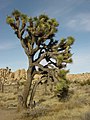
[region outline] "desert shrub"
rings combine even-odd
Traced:
[[[88,85],[90,85],[90,79],[88,79],[87,82]]]
[[[66,74],[70,71],[66,70],[62,69],[63,70],[59,70],[58,75],[58,83],[56,85],[56,93],[59,99],[62,100],[60,99],[65,99],[67,97],[68,93],[68,89],[69,87],[68,82],[66,78]]]
[[[79,80],[77,79],[75,79],[73,83],[78,84],[79,84]]]
[[[90,79],[88,79],[82,82],[80,82],[81,87],[82,86],[86,85],[90,85]]]
[[[61,79],[60,82],[57,83],[56,88],[56,94],[59,99],[59,100],[64,99],[68,96],[68,89],[69,91],[68,87],[69,88],[67,81],[63,79]]]

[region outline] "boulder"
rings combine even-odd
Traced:
[[[26,79],[26,73],[25,69],[21,69],[20,71],[20,69],[14,72],[14,80]]]
[[[16,71],[14,73],[14,80],[20,80],[20,69]]]

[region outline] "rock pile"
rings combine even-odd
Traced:
[[[10,71],[12,70],[7,67],[5,68],[1,68],[0,71],[0,81],[1,83],[4,82],[4,84],[8,84],[9,85],[13,83],[16,83],[18,81],[25,81],[27,77],[26,72],[26,70],[24,69],[20,69],[14,72]]]
[[[20,71],[20,69],[14,72],[14,80],[26,79],[27,74],[26,76],[26,70],[25,69],[21,69]]]

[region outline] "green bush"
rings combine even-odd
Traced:
[[[61,81],[57,83],[56,88],[56,94],[59,99],[65,99],[67,97],[68,93],[68,89],[69,87],[67,81],[64,79],[61,80]]]
[[[86,85],[90,85],[90,79],[88,79],[82,82],[80,82],[81,87],[82,86]]]

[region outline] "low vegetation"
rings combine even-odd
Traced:
[[[10,86],[5,86],[5,90],[4,93],[0,92],[0,108],[2,108],[6,111],[10,111],[14,110],[13,119],[18,120],[50,120],[48,119],[57,120],[89,120],[90,118],[90,85],[88,84],[83,85],[83,86],[77,82],[72,81],[76,78],[76,76],[79,76],[78,80],[80,81],[82,74],[78,74],[80,75],[74,75],[74,78],[73,75],[69,75],[66,77],[70,80],[69,85],[69,89],[68,96],[67,98],[62,100],[58,99],[57,98],[52,92],[52,95],[50,91],[50,87],[48,84],[47,93],[48,94],[45,94],[43,88],[44,88],[44,84],[40,84],[37,89],[34,100],[36,104],[36,106],[31,109],[28,109],[24,111],[21,112],[23,113],[18,113],[16,108],[17,108],[18,101],[17,98],[18,94],[22,91],[23,87],[23,84],[20,85],[18,92],[17,91],[17,87],[15,86],[12,87],[12,85]],[[85,81],[87,73],[83,75],[83,80],[81,81]],[[71,77],[73,77],[73,78],[71,82]],[[10,117],[11,116],[7,117],[10,118]],[[15,115],[16,113],[16,117]]]

